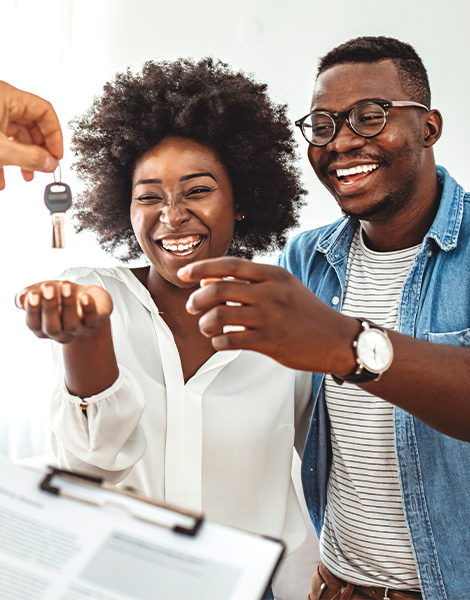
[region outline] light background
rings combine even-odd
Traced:
[[[357,35],[390,35],[413,44],[427,67],[433,94],[432,105],[444,114],[444,132],[436,150],[437,161],[446,166],[462,185],[469,187],[467,146],[470,135],[470,121],[468,117],[469,77],[467,67],[470,45],[468,33],[468,3],[463,0],[436,1],[397,0],[393,2],[333,0],[324,3],[319,0],[238,0],[230,3],[223,0],[132,0],[0,0],[0,79],[44,97],[53,102],[65,131],[66,149],[69,141],[68,120],[84,111],[114,73],[128,67],[137,71],[146,60],[213,55],[267,83],[274,100],[287,103],[292,121],[307,113],[318,57],[336,45]],[[23,313],[13,306],[14,294],[28,284],[60,274],[66,268],[73,265],[112,266],[116,261],[99,250],[91,237],[75,236],[68,226],[66,250],[52,250],[50,216],[43,204],[43,190],[53,177],[39,174],[33,183],[24,184],[16,168],[7,168],[7,189],[0,193],[2,224],[0,243],[2,259],[0,307],[2,319],[0,425],[0,451],[14,459],[48,451],[47,410],[52,374],[49,343],[35,338],[25,327]],[[310,229],[335,219],[340,214],[332,199],[316,180],[306,159],[306,144],[297,131],[304,182],[310,193],[302,218],[302,229]],[[70,168],[72,155],[67,149],[62,165],[63,180],[76,192],[79,187]]]

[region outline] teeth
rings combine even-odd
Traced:
[[[360,173],[365,173],[370,172],[378,168],[378,164],[371,164],[367,165],[360,165],[356,167],[353,167],[349,169],[336,169],[336,173],[337,177],[345,177],[349,175],[352,175]]]
[[[162,241],[162,245],[165,250],[173,251],[174,252],[178,251],[179,252],[187,251],[192,249],[196,246],[200,244],[201,240],[196,241],[185,244],[181,244],[169,243],[165,241]]]

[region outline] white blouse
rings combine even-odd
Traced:
[[[291,479],[291,467],[295,428],[297,423],[296,447],[301,451],[308,426],[308,417],[311,406],[311,374],[292,370],[263,355],[249,351],[227,351],[215,353],[185,385],[179,354],[171,331],[161,317],[148,291],[128,268],[116,267],[99,269],[75,268],[67,271],[60,277],[85,285],[100,285],[110,293],[115,306],[111,318],[112,333],[120,376],[109,389],[88,398],[87,419],[79,406],[82,399],[70,394],[65,385],[62,352],[59,344],[52,344],[59,373],[51,407],[54,452],[62,467],[103,477],[109,482],[129,485],[149,496],[204,513],[211,520],[261,534],[282,538],[292,552],[305,538],[304,522]]]

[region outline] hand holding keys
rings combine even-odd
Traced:
[[[44,198],[45,204],[51,213],[53,228],[52,248],[65,248],[64,228],[65,222],[65,213],[70,207],[72,203],[72,195],[70,187],[66,184],[62,182],[60,177],[59,182],[52,183],[46,186]]]

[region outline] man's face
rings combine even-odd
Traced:
[[[344,213],[369,221],[384,221],[405,211],[418,190],[423,169],[423,117],[426,113],[423,109],[406,107],[391,107],[389,111],[386,125],[382,132],[373,138],[363,138],[351,131],[344,120],[339,122],[339,130],[335,138],[324,147],[309,146],[308,155],[311,164],[319,179],[333,195]],[[392,61],[387,60],[374,63],[347,63],[334,66],[322,73],[317,79],[313,95],[311,110],[323,110],[335,113],[347,110],[360,101],[367,99],[379,99],[389,101],[412,100],[401,86],[396,68]],[[357,172],[346,171],[355,168]]]

